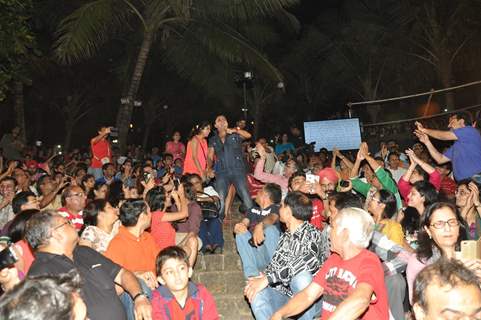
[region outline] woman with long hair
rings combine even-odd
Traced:
[[[408,207],[403,210],[399,216],[401,225],[402,225],[407,241],[414,249],[416,249],[418,236],[417,235],[422,217],[425,211],[425,209],[438,200],[438,194],[432,184],[423,180],[417,182],[412,185],[408,198],[409,198]]]
[[[428,163],[422,160],[416,156],[415,152],[409,149],[405,151],[409,157],[410,161],[410,165],[405,174],[399,179],[398,184],[399,193],[400,193],[405,203],[409,203],[409,195],[412,187],[416,182],[421,181],[425,181],[431,183],[438,192],[440,190],[442,177],[440,172],[438,171]]]
[[[120,223],[118,218],[119,212],[118,208],[113,207],[106,199],[97,199],[88,203],[86,207],[83,211],[84,228],[81,232],[80,243],[82,245],[88,246],[101,253],[105,252],[112,238],[117,234]]]
[[[477,185],[469,180],[463,180],[458,183],[455,195],[456,205],[460,211],[461,215],[466,222],[468,227],[467,232],[467,238],[470,240],[478,240],[481,235],[481,205],[479,197],[479,190]]]
[[[194,173],[200,175],[204,182],[208,177],[207,166],[208,147],[207,138],[209,135],[211,130],[211,126],[209,122],[204,121],[194,127],[191,132],[187,146],[186,156],[183,170],[183,174]]]
[[[406,272],[409,291],[409,297],[412,302],[413,285],[416,276],[424,267],[433,263],[442,257],[449,259],[455,258],[455,251],[459,246],[461,241],[465,239],[465,234],[466,226],[464,221],[459,212],[454,204],[444,202],[440,202],[432,205],[428,208],[423,216],[421,226],[418,237],[418,247],[415,255],[411,256],[408,263]]]
[[[403,232],[401,224],[393,219],[397,212],[397,203],[394,194],[386,190],[381,189],[375,193],[368,204],[368,211],[373,217],[376,224],[374,228],[384,234],[392,241],[402,246],[405,246],[404,232]]]
[[[181,135],[179,131],[175,131],[172,136],[172,140],[168,141],[165,146],[165,152],[173,155],[173,159],[174,161],[178,159],[183,159],[186,151],[185,145],[180,141],[181,137]]]

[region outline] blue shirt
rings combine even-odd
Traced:
[[[290,150],[294,151],[295,149],[294,145],[291,143],[286,143],[284,144],[277,144],[275,147],[275,153],[278,155],[284,152],[284,151],[288,151]]]
[[[450,159],[452,163],[454,176],[457,181],[470,178],[474,175],[481,172],[481,136],[477,129],[470,126],[456,129],[452,132],[456,135],[457,139],[454,143],[443,155]]]
[[[213,148],[217,157],[215,167],[217,174],[230,174],[245,175],[247,170],[242,148],[242,137],[236,133],[226,135],[223,142],[217,134],[209,139],[209,148]]]

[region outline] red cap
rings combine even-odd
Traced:
[[[37,168],[38,166],[38,162],[34,160],[30,160],[26,162],[26,166],[29,168]]]
[[[320,181],[324,178],[333,183],[337,183],[339,179],[338,173],[332,168],[328,167],[319,171],[318,174]]]

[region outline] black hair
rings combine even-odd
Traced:
[[[89,226],[97,226],[98,220],[98,214],[105,209],[106,205],[107,205],[108,201],[104,199],[95,199],[97,200],[89,201],[87,204],[82,214],[83,217],[84,227]]]
[[[108,170],[107,169],[111,166],[113,166],[115,169],[115,165],[114,164],[109,162],[110,163],[106,163],[102,165],[102,171]]]
[[[442,164],[440,164],[437,166],[444,168],[448,170],[448,175],[451,174],[452,170],[452,164],[450,161]]]
[[[46,178],[50,178],[51,176],[47,174],[43,174],[45,175],[41,175],[37,180],[36,185],[37,190],[40,192],[40,187],[43,183],[44,185],[44,181]]]
[[[25,238],[25,234],[26,224],[29,219],[37,213],[41,211],[37,209],[28,209],[30,210],[25,210],[16,215],[12,221],[8,228],[8,235],[13,243],[17,242]]]
[[[426,208],[437,201],[438,199],[438,194],[435,188],[428,180],[423,180],[425,181],[419,181],[413,184],[412,187],[416,189],[419,194],[423,197],[424,197],[424,207]]]
[[[290,208],[292,213],[293,217],[297,219],[297,220],[308,221],[312,218],[312,202],[307,196],[300,192],[296,191],[297,192],[292,192],[288,193],[284,200],[284,205]]]
[[[192,129],[189,136],[188,140],[190,140],[200,133],[203,129],[209,126],[211,126],[210,122],[206,121],[201,121],[200,123],[195,125]]]
[[[473,122],[473,118],[469,112],[463,111],[458,111],[460,112],[453,113],[452,116],[456,116],[456,119],[459,120],[464,120],[465,127],[466,126],[471,126]]]
[[[378,190],[380,197],[379,199],[380,203],[384,204],[385,206],[383,213],[383,217],[390,219],[396,214],[397,210],[397,201],[393,193],[383,189],[379,190]]]
[[[81,183],[82,190],[83,188],[85,192],[85,185],[89,179],[94,179],[95,181],[95,177],[91,174],[87,174],[82,178]]]
[[[423,179],[423,181],[429,182],[430,175],[420,166],[418,165],[416,165],[414,169]]]
[[[184,182],[186,183],[183,183],[185,197],[190,201],[195,201],[197,197],[197,193],[195,188],[193,184],[189,182]]]
[[[30,245],[34,250],[40,246],[46,244],[49,239],[50,239],[54,221],[54,218],[59,217],[58,213],[53,210],[45,210],[37,213],[31,216],[26,223],[25,234],[25,238]]]
[[[263,186],[264,191],[269,195],[269,198],[273,204],[280,204],[280,203],[282,199],[282,192],[281,188],[278,184],[272,183],[268,183]]]
[[[28,197],[36,197],[36,196],[33,192],[29,191],[25,191],[21,192],[16,195],[15,196],[12,201],[12,209],[15,215],[21,212],[21,206],[27,203],[28,203]]]
[[[420,222],[420,214],[415,208],[407,206],[403,211],[404,215],[402,221],[400,222],[403,229],[405,233],[409,234],[413,234],[417,231],[419,230]]]
[[[165,189],[161,186],[156,186],[148,191],[146,195],[145,200],[150,209],[151,212],[162,210],[164,210],[164,208],[166,200],[166,194]]]
[[[124,202],[120,208],[119,217],[120,221],[121,221],[123,226],[128,227],[135,226],[137,223],[141,213],[146,213],[147,206],[144,200],[130,199]]]
[[[156,269],[157,275],[161,276],[161,271],[163,266],[167,260],[172,259],[176,259],[185,262],[189,267],[189,257],[185,251],[181,247],[177,246],[169,246],[171,247],[167,247],[160,251],[156,259]]]
[[[481,283],[476,274],[459,261],[455,259],[449,259],[442,257],[441,259],[426,267],[417,275],[414,283],[413,298],[413,305],[416,304],[420,306],[426,314],[430,307],[426,298],[426,295],[428,287],[434,285],[438,287],[443,287],[447,286],[451,289],[462,286],[470,286],[474,287],[478,290],[480,290]],[[431,301],[431,303],[436,303],[436,301]]]
[[[333,192],[329,197],[329,201],[334,201],[335,203],[335,208],[339,211],[346,208],[356,208],[363,209],[363,202],[361,198],[357,195],[350,192]]]
[[[95,199],[95,192],[93,191],[97,191],[98,192],[105,184],[108,188],[108,186],[105,182],[101,181],[97,181],[97,183],[96,181],[92,190],[91,189],[88,195],[87,194],[88,199],[92,199],[91,200]]]
[[[121,201],[125,199],[125,197],[123,189],[123,182],[120,180],[114,180],[109,186],[107,196],[106,198],[109,203],[114,207],[118,207]]]
[[[12,290],[6,292],[0,302],[0,318],[4,320],[42,320],[46,319],[65,320],[73,319],[74,315],[74,294],[80,295],[81,285],[80,275],[75,271],[54,275],[45,275],[29,277],[15,286]]]
[[[82,167],[78,167],[75,169],[74,176],[77,177],[79,172],[83,170],[86,174],[86,169]]]
[[[400,158],[400,154],[397,152],[390,152],[388,156],[388,161],[392,155],[393,157],[393,155],[398,157],[398,160]]]
[[[304,177],[305,179],[306,175],[304,172],[297,170],[299,171],[297,171],[290,176],[288,180],[288,185],[290,189],[291,187],[292,182],[295,178],[300,177]]]
[[[169,153],[164,153],[162,157],[162,160],[164,160],[168,157],[172,158],[173,160],[173,157],[174,159],[173,154]]]
[[[459,234],[457,242],[457,246],[459,246],[460,242],[466,238],[466,234],[467,227],[465,222],[456,206],[454,204],[446,202],[438,202],[431,205],[426,209],[424,214],[422,218],[421,227],[418,234],[418,247],[416,250],[416,255],[419,261],[424,262],[433,256],[433,247],[437,247],[440,251],[440,249],[433,239],[430,238],[424,227],[430,228],[429,227],[432,222],[431,218],[434,213],[438,210],[444,208],[449,208],[455,215],[459,223]]]

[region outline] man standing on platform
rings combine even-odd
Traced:
[[[96,180],[102,178],[103,174],[102,167],[105,164],[112,162],[112,154],[110,144],[108,137],[111,131],[111,127],[107,127],[103,126],[98,132],[98,135],[91,139],[90,143],[91,147],[92,156],[91,165],[89,169],[89,173],[93,175]]]
[[[219,194],[221,202],[220,214],[223,220],[225,201],[229,187],[232,183],[241,198],[247,210],[254,206],[247,187],[247,171],[242,148],[242,141],[251,137],[250,133],[237,127],[232,129],[228,127],[228,121],[224,115],[218,115],[215,121],[215,126],[217,133],[209,139],[208,166],[209,170],[215,167],[216,183],[216,189]],[[214,154],[217,159],[214,166]]]

